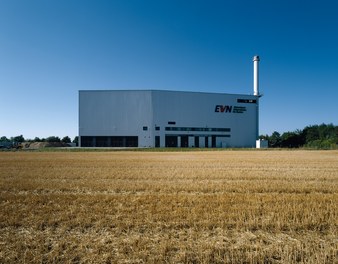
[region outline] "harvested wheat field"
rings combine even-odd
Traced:
[[[338,263],[338,151],[279,151],[269,150],[264,151],[199,151],[177,152],[131,152],[123,151],[99,152],[0,152],[0,263]]]

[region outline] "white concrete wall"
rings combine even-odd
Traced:
[[[209,147],[212,147],[211,135],[230,135],[230,138],[216,138],[216,147],[256,147],[257,119],[257,104],[253,103],[238,103],[237,99],[247,99],[256,100],[257,98],[251,95],[241,95],[214,93],[180,92],[169,91],[123,91],[79,91],[79,136],[138,136],[139,140],[139,146],[144,147],[155,146],[155,135],[160,135],[160,147],[165,147],[165,135],[187,135],[200,136],[200,147],[204,147],[204,138],[206,135],[210,136]],[[231,128],[231,132],[165,131],[165,127],[171,127]],[[235,107],[244,107],[247,109],[243,113],[227,112],[215,112],[216,105]],[[194,144],[192,136],[189,140],[189,146]],[[175,121],[176,125],[168,125],[168,121]],[[147,126],[148,130],[143,132],[143,126]],[[160,130],[155,132],[155,126],[159,126]]]
[[[260,139],[256,141],[256,148],[268,148],[268,140],[260,140]]]
[[[204,148],[205,146],[205,137],[203,136],[201,137],[199,137],[199,146],[200,148]]]
[[[219,137],[220,138],[216,138],[216,147],[219,148],[225,148],[229,147],[229,140],[230,142],[229,138]]]
[[[166,134],[184,134],[205,135],[207,132],[173,132],[165,131],[165,127],[169,126],[184,127],[201,127],[224,128],[230,128],[232,132],[224,134],[231,134],[230,138],[224,139],[227,143],[227,147],[255,147],[256,143],[257,119],[257,104],[251,103],[238,103],[236,99],[249,99],[256,100],[256,97],[249,95],[240,95],[224,94],[206,93],[184,92],[162,91],[152,91],[153,113],[153,119],[155,124],[161,127],[161,138]],[[246,107],[246,111],[242,113],[235,113],[215,112],[216,105],[227,105],[232,106],[232,111],[235,106]],[[175,121],[177,125],[168,125],[168,121]],[[223,134],[211,132],[210,135]],[[211,148],[211,140],[209,146]]]
[[[191,136],[191,137],[188,138],[188,146],[191,147],[195,147],[195,138]]]
[[[79,136],[139,136],[139,147],[148,147],[154,145],[152,122],[151,94],[146,91],[79,91],[79,106],[80,110],[79,119]],[[148,130],[143,132],[143,126],[147,126]]]

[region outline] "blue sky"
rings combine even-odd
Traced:
[[[338,124],[338,1],[285,1],[226,1],[172,0],[154,1],[128,0],[114,1],[62,0],[36,1],[0,0],[0,136],[14,136],[23,134],[25,138],[56,136],[76,136],[78,131],[78,90],[95,89],[156,89],[253,94],[252,56],[260,54],[260,90],[264,95],[260,102],[260,134],[270,134],[274,131],[285,132],[303,128],[308,125],[327,123]]]

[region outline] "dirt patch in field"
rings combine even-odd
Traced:
[[[57,147],[66,147],[69,146],[65,143],[61,142],[31,142],[33,143],[28,142],[23,144],[23,148],[28,149],[38,149],[42,148]]]

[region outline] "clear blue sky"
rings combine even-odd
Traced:
[[[0,136],[14,136],[23,134],[25,138],[56,136],[76,136],[78,131],[78,90],[95,89],[159,89],[252,94],[252,57],[260,54],[260,89],[264,94],[261,100],[260,117],[260,134],[270,134],[274,131],[285,132],[303,128],[308,125],[327,123],[338,125],[338,1],[296,1],[292,0],[274,1],[237,1],[159,0],[155,1],[127,0],[114,1],[62,0],[0,0]]]

